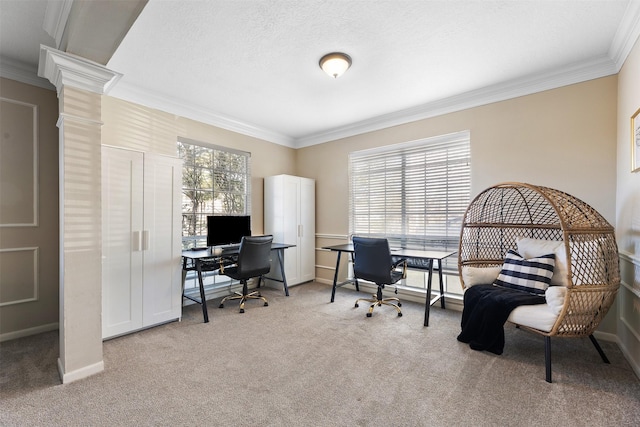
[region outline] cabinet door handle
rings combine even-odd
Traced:
[[[133,251],[136,252],[141,250],[141,244],[140,237],[141,239],[140,232],[138,231],[134,231],[132,235],[132,243]]]
[[[144,230],[142,240],[143,240],[142,244],[143,248],[141,249],[145,250],[148,250],[150,246],[150,234],[148,230]]]
[[[301,224],[299,225],[298,226],[298,237],[302,237],[303,235],[303,225]]]

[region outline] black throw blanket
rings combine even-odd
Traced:
[[[512,310],[521,305],[530,305],[546,303],[544,296],[540,296],[521,291],[489,285],[476,285],[467,289],[464,294],[464,304],[461,323],[462,331],[456,339],[461,342],[468,343],[472,349],[481,351],[485,350],[499,355],[502,354],[505,342],[503,327]]]

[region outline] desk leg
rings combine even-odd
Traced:
[[[331,298],[330,302],[333,303],[334,301],[337,284],[337,281],[340,263],[341,255],[342,251],[337,251],[337,259],[333,282]]]
[[[360,292],[359,291],[359,285],[357,277],[356,277],[354,273],[354,280],[356,291]],[[351,256],[352,267],[355,263],[354,261],[355,259],[355,255],[352,251]]]
[[[438,261],[438,268],[440,288],[440,296],[441,308],[445,309],[444,286],[443,283],[443,272],[442,274],[443,266],[442,267],[443,260],[441,259],[439,260]]]
[[[185,258],[183,258],[182,267],[182,296],[184,299],[184,292],[186,279],[187,273],[187,259]],[[184,301],[181,301],[181,305],[182,303]]]
[[[207,306],[202,275],[201,262],[197,260],[196,263],[196,268],[198,276],[199,283],[199,287],[201,302],[202,309],[204,321],[204,323],[209,323]]]
[[[277,252],[278,260],[281,272],[285,294],[285,296],[289,297],[289,292],[285,274],[284,261],[284,249],[278,249]]]
[[[433,263],[433,259],[429,259],[428,276],[427,289],[425,307],[424,326],[429,326],[429,315],[430,307],[431,293],[432,283]]]

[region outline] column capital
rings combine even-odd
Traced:
[[[112,87],[117,83],[122,76],[122,74],[112,71],[102,65],[81,57],[60,51],[44,45],[40,45],[40,52],[38,72],[38,76],[48,79],[56,88],[59,96],[63,86],[69,86],[99,94],[107,94]]]

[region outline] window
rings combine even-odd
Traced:
[[[351,153],[349,158],[350,174],[350,234],[355,235],[387,238],[392,246],[424,250],[457,250],[462,219],[470,200],[470,134],[466,131],[411,142]],[[450,257],[445,261],[444,270],[456,270],[456,258]]]
[[[182,226],[183,248],[206,246],[206,239],[207,215],[250,215],[251,208],[250,185],[251,179],[250,164],[250,153],[217,146],[206,146],[181,138],[178,142],[178,153],[183,162],[182,203]]]

